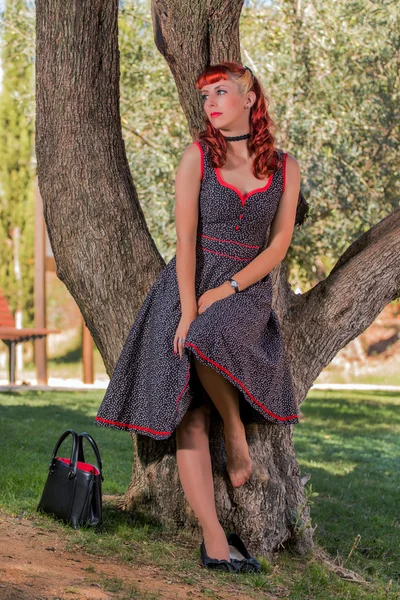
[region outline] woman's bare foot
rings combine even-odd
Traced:
[[[250,456],[243,423],[240,421],[232,426],[224,426],[225,441],[225,445],[227,456],[227,469],[231,482],[234,487],[239,487],[245,483],[250,477],[252,468],[252,462]]]
[[[229,548],[227,540],[226,535],[222,527],[218,527],[209,532],[203,531],[203,537],[207,555],[211,558],[221,560],[225,560],[230,561],[230,557]]]

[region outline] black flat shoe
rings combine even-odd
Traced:
[[[200,551],[202,563],[205,567],[212,569],[225,571],[232,572],[236,572],[237,570],[233,562],[224,559],[222,560],[211,558],[207,555],[205,547],[204,540],[203,540],[200,546]]]
[[[262,569],[260,563],[250,555],[241,538],[235,533],[227,533],[227,539],[229,546],[230,555],[231,561],[237,571],[246,573],[253,572],[258,572]]]

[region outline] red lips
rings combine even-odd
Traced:
[[[215,112],[214,112],[209,116],[213,117],[221,115],[223,113]]]

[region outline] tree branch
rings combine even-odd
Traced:
[[[302,295],[293,294],[286,277],[286,266],[281,264],[274,279],[279,283],[279,294],[276,303],[285,334],[286,341],[297,389],[299,403],[303,401],[309,389],[322,370],[346,344],[358,336],[371,324],[386,305],[400,295],[400,207],[362,235],[352,244],[339,259],[327,278]],[[302,377],[296,377],[296,373],[302,373]]]

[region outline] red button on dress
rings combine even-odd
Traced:
[[[237,230],[239,230],[239,226],[237,224],[235,228]]]
[[[243,218],[243,214],[242,214],[238,216],[240,217],[238,218],[242,219]]]

